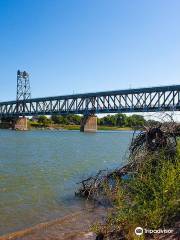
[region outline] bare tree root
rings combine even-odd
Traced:
[[[94,200],[100,203],[104,203],[106,198],[108,189],[112,191],[115,184],[114,183],[117,179],[121,180],[123,176],[137,173],[139,170],[141,165],[148,155],[153,152],[158,154],[161,150],[166,152],[166,156],[173,160],[176,154],[177,138],[180,137],[180,125],[174,122],[171,116],[166,114],[171,120],[163,123],[155,122],[145,125],[141,131],[135,131],[133,135],[132,141],[129,148],[129,163],[122,167],[111,172],[104,170],[100,170],[95,176],[91,176],[88,178],[78,183],[81,186],[75,194],[79,196],[88,199]]]
[[[119,169],[117,169],[111,172],[109,172],[106,170],[101,170],[94,176],[92,176],[78,183],[79,184],[81,184],[80,189],[79,187],[78,192],[75,193],[76,195],[87,199],[88,200],[92,200],[96,201],[100,203],[107,204],[109,203],[106,198],[108,190],[113,188],[114,184],[114,180],[118,178],[119,179],[123,176],[129,174],[127,173],[131,172],[132,167],[130,166],[133,164],[129,163],[128,164]]]

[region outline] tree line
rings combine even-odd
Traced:
[[[121,114],[109,115],[97,119],[98,125],[102,126],[119,127],[139,127],[144,125],[146,121],[143,116],[136,114],[129,116],[119,113]],[[70,125],[80,125],[82,120],[83,116],[71,114],[67,115],[53,115],[49,118],[45,116],[41,116],[35,117],[29,120],[32,122],[36,122],[44,126],[47,126],[51,124]]]

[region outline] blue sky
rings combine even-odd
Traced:
[[[82,92],[88,92],[149,86],[175,84],[180,84],[180,0],[174,0],[91,0],[0,0],[0,67],[1,71],[0,80],[1,85],[0,96],[0,100],[10,100],[15,99],[16,89],[16,73],[17,69],[26,70],[30,73],[31,79],[32,96],[36,97],[67,94]]]

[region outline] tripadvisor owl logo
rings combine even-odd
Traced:
[[[143,228],[141,227],[136,227],[135,230],[135,234],[139,236],[143,234]]]

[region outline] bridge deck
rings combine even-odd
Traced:
[[[114,113],[137,112],[172,111],[180,110],[180,85],[170,85],[172,86],[167,86],[146,88],[132,89],[111,91],[88,93],[69,95],[49,97],[37,98],[30,99],[26,100],[0,102],[0,117],[17,116],[47,115],[58,114],[85,114],[108,113]]]

